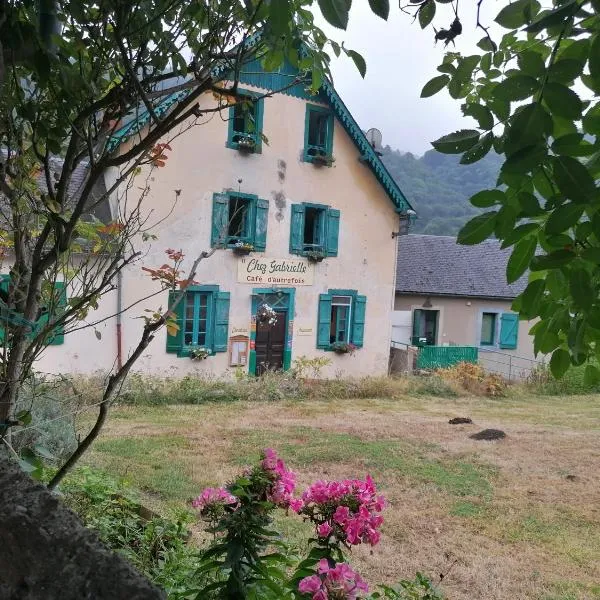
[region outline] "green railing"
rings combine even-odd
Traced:
[[[449,367],[461,362],[477,363],[478,359],[478,348],[467,346],[424,346],[419,349],[419,353],[417,357],[417,369],[432,369]]]

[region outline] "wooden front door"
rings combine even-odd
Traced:
[[[260,375],[267,370],[279,370],[283,369],[283,362],[285,345],[287,318],[287,312],[283,312],[277,311],[278,317],[276,323],[271,326],[257,322],[255,344],[256,356],[256,367],[255,374]]]

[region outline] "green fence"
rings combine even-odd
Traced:
[[[417,357],[417,369],[427,369],[446,368],[461,362],[477,363],[478,359],[478,348],[466,346],[424,346],[419,349],[419,353]]]

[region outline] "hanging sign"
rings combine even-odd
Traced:
[[[263,258],[245,257],[238,260],[238,283],[265,284],[275,286],[306,286],[313,285],[314,277],[314,265],[303,259],[283,259]]]

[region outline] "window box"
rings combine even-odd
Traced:
[[[237,137],[237,148],[240,152],[245,153],[251,153],[255,151],[256,147],[256,142],[254,138],[246,135]]]
[[[309,261],[315,263],[322,262],[326,256],[327,256],[325,252],[321,250],[309,250],[305,252],[305,255]]]
[[[233,249],[234,253],[241,256],[245,256],[250,254],[254,250],[254,246],[251,244],[246,242],[238,241],[233,245]]]
[[[213,354],[212,349],[205,347],[189,347],[189,355],[190,359],[197,361],[204,360]]]
[[[330,350],[331,350],[338,354],[353,354],[357,348],[354,344],[345,342],[335,342],[330,346]]]
[[[312,163],[318,166],[331,166],[335,161],[334,157],[325,153],[326,152],[318,151],[312,157]]]

